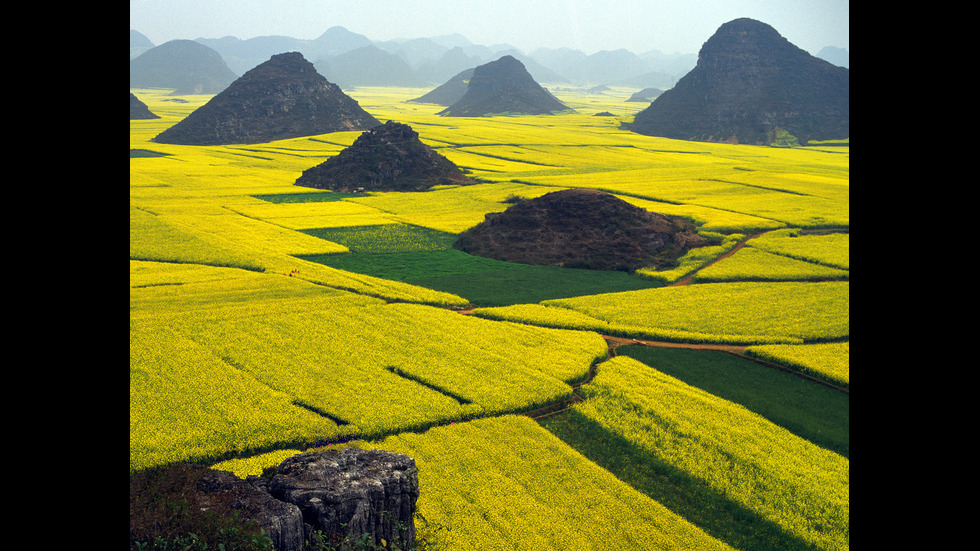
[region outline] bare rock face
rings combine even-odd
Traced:
[[[648,266],[668,266],[690,249],[710,244],[709,240],[697,234],[693,223],[679,218],[654,213],[632,205],[608,193],[587,189],[570,189],[548,193],[538,198],[518,202],[503,212],[489,214],[484,222],[460,234],[454,247],[470,254],[518,263],[592,269],[629,271]]]
[[[660,96],[645,110],[637,114],[629,129],[640,134],[687,140],[755,144],[771,144],[783,130],[805,144],[811,140],[849,138],[849,70],[815,57],[790,43],[768,24],[743,17],[724,24],[702,45],[696,67]]]
[[[361,189],[365,191],[425,191],[435,185],[465,185],[476,183],[465,175],[455,164],[420,141],[417,133],[409,125],[390,121],[360,135],[352,145],[320,164],[304,171],[294,185],[344,192],[351,192]]]
[[[154,142],[187,145],[251,144],[340,131],[366,130],[381,124],[335,84],[328,82],[298,51],[274,55],[267,61],[253,68],[184,119],[155,137]]]
[[[383,540],[389,545],[404,549],[414,546],[415,532],[413,516],[419,494],[417,471],[414,460],[407,456],[379,450],[343,449],[324,452],[306,453],[290,457],[281,463],[268,485],[268,490],[273,497],[298,506],[306,523],[314,530],[321,530],[329,538],[345,541],[361,538],[363,534],[373,534],[372,544],[381,545]]]

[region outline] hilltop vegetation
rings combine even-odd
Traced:
[[[385,449],[415,456],[419,469],[419,512],[440,530],[441,548],[593,549],[845,549],[849,547],[847,395],[849,376],[849,147],[846,142],[782,148],[682,141],[641,135],[620,127],[645,106],[627,100],[637,89],[612,87],[600,93],[554,91],[573,112],[549,116],[443,117],[440,105],[414,103],[424,88],[361,88],[350,95],[378,120],[405,123],[429,146],[479,183],[438,186],[424,192],[339,193],[294,186],[301,174],[353,145],[363,131],[342,131],[254,144],[189,146],[151,140],[209,100],[203,95],[173,103],[169,90],[132,90],[159,119],[131,120],[130,200],[130,471],[190,461],[248,476],[303,450],[342,445]],[[451,247],[458,235],[516,203],[570,188],[598,189],[646,210],[684,218],[715,245],[690,250],[673,268],[611,273],[529,265],[472,257]],[[730,346],[783,368],[784,372],[710,349],[695,355],[637,354],[610,347],[604,336]],[[476,305],[472,316],[454,312]],[[689,286],[669,286],[692,276]]]

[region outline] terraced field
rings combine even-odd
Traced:
[[[187,460],[248,475],[301,450],[337,445],[385,448],[416,457],[421,487],[418,512],[438,527],[443,549],[848,549],[849,235],[849,149],[848,142],[784,148],[686,142],[636,135],[618,126],[647,105],[624,102],[634,90],[614,88],[599,95],[558,88],[551,90],[577,113],[549,116],[439,117],[440,106],[405,103],[427,90],[364,87],[350,93],[375,118],[407,123],[430,145],[481,183],[469,187],[444,186],[425,193],[334,194],[293,186],[298,175],[351,144],[359,133],[345,132],[246,146],[179,146],[154,143],[152,138],[205,102],[206,96],[171,97],[166,90],[133,90],[161,119],[130,121],[130,472]],[[604,272],[521,265],[473,257],[451,248],[457,234],[521,199],[571,187],[599,188],[649,210],[689,218],[722,244],[693,250],[672,269]],[[736,355],[719,349],[683,353],[672,347],[735,346]]]

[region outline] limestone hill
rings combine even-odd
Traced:
[[[161,118],[150,111],[147,105],[140,100],[131,91],[131,103],[130,107],[131,113],[130,120],[156,119]]]
[[[439,114],[447,116],[484,116],[507,113],[534,114],[551,114],[569,109],[535,81],[523,64],[512,56],[506,55],[497,60],[475,68],[469,82],[466,92],[462,97]]]
[[[407,101],[415,103],[428,103],[446,106],[451,106],[466,94],[470,80],[475,70],[473,67],[460,72],[446,82],[427,93],[417,98],[412,99]]]
[[[367,191],[425,191],[435,185],[476,183],[469,178],[453,163],[420,141],[417,133],[409,125],[390,121],[361,134],[352,145],[320,164],[304,171],[296,181],[295,185],[342,192]]]
[[[191,40],[172,40],[144,52],[130,61],[130,88],[175,88],[174,94],[216,94],[223,90],[236,79],[235,75],[223,60],[219,53],[207,46]]]
[[[549,193],[537,198],[518,202],[503,212],[489,214],[484,222],[460,234],[454,247],[473,255],[520,263],[594,269],[631,271],[644,266],[667,266],[692,248],[708,245],[709,241],[696,233],[693,223],[682,219],[654,213],[632,205],[608,193],[587,189],[570,189]]]
[[[630,102],[648,102],[654,100],[664,92],[660,89],[651,87],[649,88],[645,88],[633,94],[625,101]]]
[[[271,56],[269,60],[253,68],[180,122],[158,135],[154,140],[161,143],[192,145],[249,144],[342,131],[366,130],[381,124],[335,84],[329,82],[298,52],[290,52]]]
[[[849,138],[849,70],[817,58],[790,43],[769,25],[744,17],[724,24],[702,45],[697,65],[672,88],[661,95],[645,110],[637,114],[629,129],[640,134],[687,140],[756,144],[770,144],[780,131],[789,132],[803,144],[811,140]]]

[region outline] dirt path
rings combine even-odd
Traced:
[[[609,343],[610,351],[614,351],[616,347],[623,345],[636,345],[656,347],[681,348],[704,350],[718,350],[740,355],[744,353],[746,346],[742,345],[707,344],[689,343],[683,343],[660,341],[647,341],[630,338],[626,338],[603,335],[601,336]]]
[[[797,371],[744,354],[748,346],[738,345],[683,343],[660,341],[649,341],[605,335],[601,335],[608,345],[609,353],[611,357],[616,355],[616,348],[620,346],[641,346],[722,351],[767,367],[792,374],[845,393],[849,391],[827,382],[809,376]],[[593,366],[583,381],[572,385],[573,392],[570,398],[524,414],[538,420],[566,410],[574,404],[585,400],[577,393],[578,387],[589,382],[595,376],[595,366]],[[703,266],[690,275],[667,286],[680,286],[689,285],[694,279],[696,272],[731,256],[740,250],[749,240],[757,238],[767,232],[761,232],[749,236],[727,252]],[[465,315],[473,314],[474,307],[469,307],[465,309],[454,310],[458,313]]]
[[[744,240],[740,242],[731,250],[727,252],[710,262],[699,268],[693,273],[685,278],[673,283],[667,286],[681,286],[690,284],[696,274],[696,272],[714,264],[731,256],[743,247],[749,240],[754,239],[764,234],[764,232],[751,235]]]
[[[721,351],[755,363],[799,377],[844,393],[849,394],[848,390],[789,368],[750,356],[745,354],[746,346],[711,344],[681,343],[654,341],[645,341],[634,339],[601,335],[608,345],[610,358],[616,356],[616,349],[620,346],[642,346]],[[555,403],[523,414],[537,420],[565,411],[577,403],[585,401],[577,392],[579,387],[590,382],[597,372],[594,364],[584,379],[572,385],[573,390],[571,398]]]

